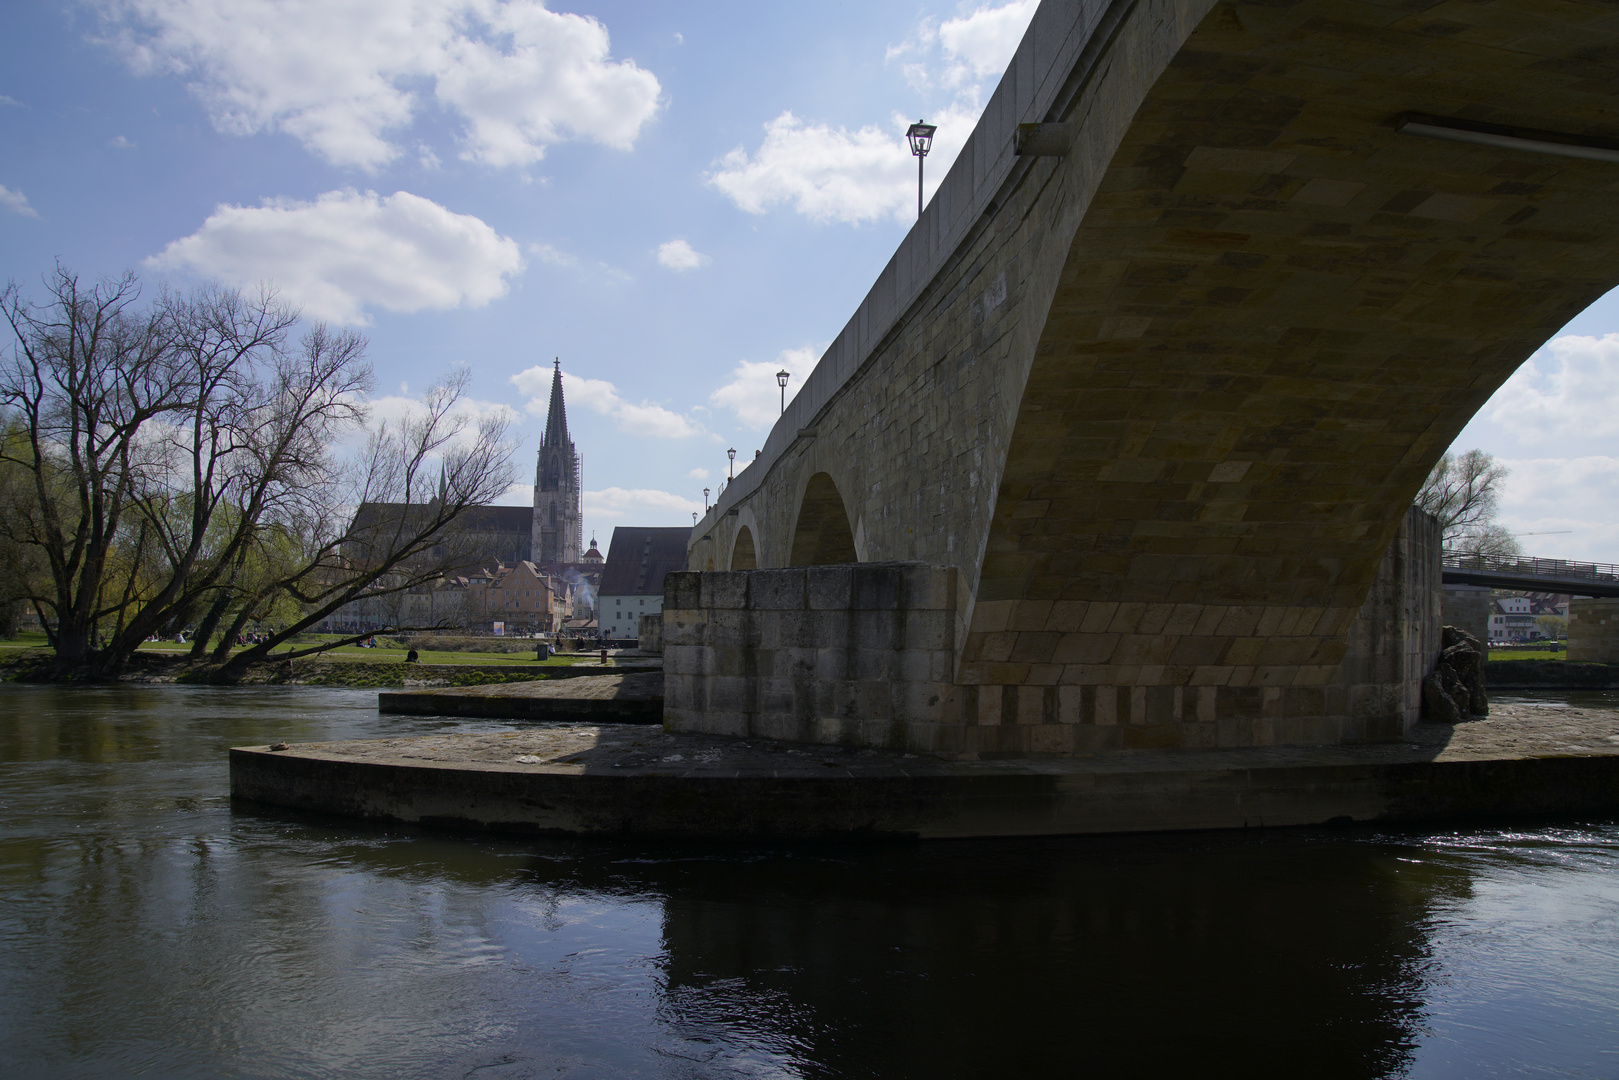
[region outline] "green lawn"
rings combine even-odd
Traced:
[[[455,664],[545,666],[567,666],[579,661],[579,657],[554,657],[537,665],[532,650],[517,653],[447,652],[419,650],[420,662],[427,664]],[[349,662],[404,663],[407,653],[405,649],[381,647],[373,649],[349,645],[328,651],[308,659],[323,657]],[[10,650],[48,649],[45,638],[42,632],[24,632],[14,641],[0,641],[0,649]],[[189,652],[191,646],[169,642],[143,642],[140,652],[163,655],[181,655]],[[294,644],[294,648],[300,650],[315,642],[318,638],[307,642]],[[278,655],[287,650],[283,647],[276,650]]]
[[[1535,660],[1563,660],[1567,657],[1565,650],[1535,649],[1514,649],[1510,650],[1490,649],[1486,658],[1490,661]]]

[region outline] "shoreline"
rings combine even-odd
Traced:
[[[515,661],[480,663],[414,663],[310,657],[291,661],[268,661],[253,666],[241,678],[219,679],[217,665],[194,664],[182,657],[137,653],[128,669],[116,679],[64,678],[48,670],[54,658],[42,649],[20,658],[0,661],[0,681],[92,685],[327,686],[360,689],[423,689],[490,686],[524,682],[546,682],[592,675],[649,670],[650,664],[635,657],[620,663],[579,662],[567,664],[520,663]]]

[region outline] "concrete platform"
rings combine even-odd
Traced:
[[[1045,835],[1352,823],[1416,823],[1611,818],[1619,815],[1619,711],[1522,703],[1497,706],[1493,718],[1458,726],[1419,725],[1407,743],[1346,747],[1134,752],[1088,759],[1056,758],[960,762],[874,751],[665,733],[654,726],[551,725],[526,731],[307,744],[276,752],[260,746],[230,750],[233,798],[316,812],[439,826],[550,834],[698,839],[934,838]]]
[[[379,693],[378,706],[381,713],[604,723],[660,724],[663,710],[663,674],[662,670],[573,677],[565,680],[511,683],[462,688],[426,689]]]

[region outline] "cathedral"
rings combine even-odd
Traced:
[[[539,450],[535,478],[531,531],[531,559],[538,564],[580,563],[582,544],[582,460],[568,434],[559,359],[555,366],[546,425]]]

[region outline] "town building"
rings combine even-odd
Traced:
[[[1541,621],[1544,616],[1557,616],[1566,627],[1570,597],[1564,595],[1533,593],[1524,594],[1497,592],[1493,597],[1489,622],[1489,639],[1491,643],[1505,644],[1540,640],[1555,636],[1547,632],[1548,624]]]
[[[565,615],[565,588],[533,562],[524,560],[511,566],[499,566],[490,576],[483,590],[483,602],[477,629],[509,635],[523,635],[554,632],[560,628]]]
[[[618,639],[638,638],[638,621],[641,616],[661,613],[665,575],[685,569],[690,528],[626,527],[614,528],[601,581],[599,623],[603,636]]]

